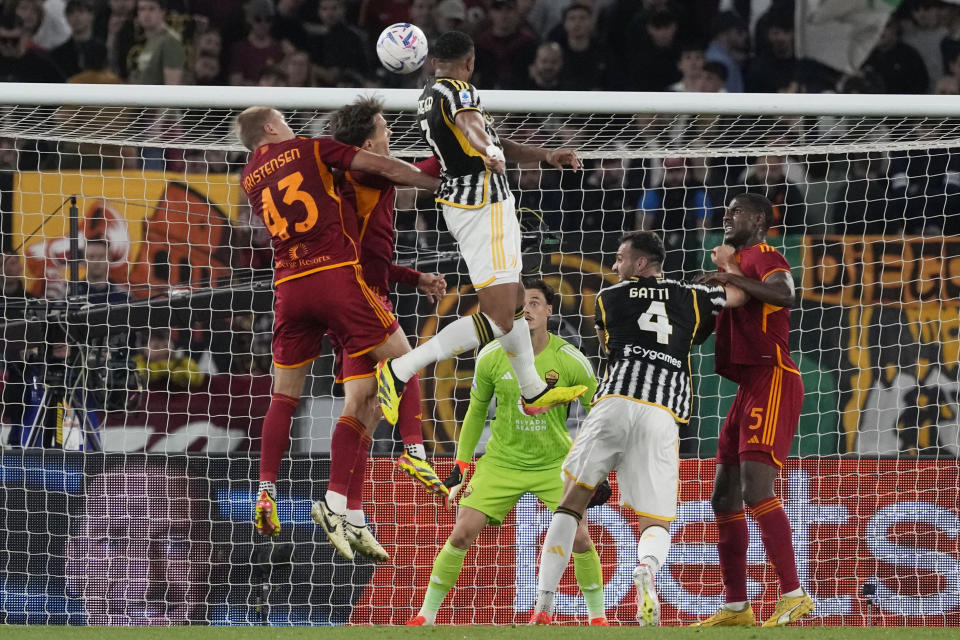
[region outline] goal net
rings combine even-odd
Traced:
[[[0,623],[93,624],[402,624],[416,612],[428,584],[432,562],[453,527],[454,514],[395,470],[392,461],[402,450],[397,434],[381,423],[373,444],[364,509],[392,560],[380,565],[340,560],[310,518],[311,501],[322,497],[329,473],[330,431],[344,404],[329,351],[315,362],[294,426],[278,489],[282,535],[266,543],[251,529],[261,428],[270,397],[271,251],[265,224],[247,204],[237,179],[247,155],[230,133],[231,118],[245,105],[276,104],[300,135],[324,135],[329,112],[353,99],[357,91],[167,88],[12,85],[0,98],[0,208],[3,236],[3,435],[0,487]],[[791,312],[791,345],[806,391],[798,432],[777,488],[792,524],[801,580],[818,605],[804,624],[960,626],[958,362],[960,358],[960,113],[945,97],[830,96],[485,92],[483,98],[501,136],[528,143],[578,148],[585,166],[578,174],[529,163],[507,170],[523,227],[524,273],[542,278],[559,293],[549,328],[581,349],[602,373],[593,324],[595,293],[617,279],[610,268],[621,232],[645,227],[664,234],[668,274],[689,278],[711,267],[709,251],[723,240],[719,222],[731,197],[746,190],[768,196],[777,216],[769,240],[790,262],[800,304]],[[719,430],[736,387],[713,373],[713,339],[693,352],[695,418],[681,432],[680,501],[668,563],[656,576],[666,624],[690,623],[714,612],[723,600],[710,498]],[[500,527],[487,527],[466,556],[463,573],[437,617],[440,624],[526,623],[535,598],[538,553],[551,514],[527,494]],[[445,324],[476,309],[476,296],[430,195],[401,188],[396,199],[397,263],[446,276],[448,294],[436,305],[401,284],[392,295],[398,319],[412,341],[427,339]],[[618,624],[635,622],[636,515],[619,505],[616,492],[587,516],[604,568],[606,616]],[[423,435],[440,477],[446,477],[469,396],[475,360],[468,353],[423,372]],[[384,90],[394,155],[411,159],[428,155],[415,123],[416,92]],[[749,518],[749,595],[759,616],[769,615],[779,594],[755,525]],[[583,624],[588,613],[570,569],[557,599],[559,621]]]

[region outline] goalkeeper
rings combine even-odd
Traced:
[[[522,409],[520,388],[510,363],[499,342],[493,341],[478,353],[469,407],[460,433],[454,470],[444,483],[450,488],[448,507],[452,504],[465,478],[469,464],[482,433],[491,398],[496,397],[497,406],[485,455],[477,462],[476,470],[461,498],[454,529],[435,560],[425,598],[418,614],[408,622],[409,626],[432,625],[444,598],[457,581],[468,549],[487,524],[499,525],[527,491],[534,494],[553,512],[562,497],[563,484],[561,466],[572,444],[566,424],[568,406],[556,406],[537,416],[527,416]],[[551,385],[567,386],[584,385],[590,391],[579,398],[585,409],[589,409],[589,401],[598,384],[591,365],[585,356],[571,344],[547,331],[547,321],[553,311],[554,290],[542,280],[529,279],[524,282],[525,296],[524,314],[529,327],[537,373]],[[576,577],[587,604],[591,624],[606,625],[603,592],[604,583],[599,556],[589,537],[585,518],[576,534],[573,550]],[[599,501],[610,496],[598,488]]]

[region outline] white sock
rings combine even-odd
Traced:
[[[480,343],[473,315],[460,318],[446,326],[431,339],[409,352],[391,361],[393,372],[398,379],[405,382],[420,370],[429,365],[477,348]],[[493,331],[493,339],[502,335],[502,330],[488,318],[489,324]]]
[[[671,542],[671,538],[667,529],[661,526],[654,525],[646,528],[641,534],[637,549],[637,557],[641,564],[647,564],[654,575],[660,567],[664,566]]]
[[[552,591],[544,591],[540,590],[538,593],[533,612],[535,614],[545,611],[552,616],[554,612],[555,593]]]
[[[366,526],[365,514],[362,509],[346,509],[346,522],[357,527],[362,527]]]
[[[801,587],[792,591],[783,594],[782,597],[800,597],[805,593]]]
[[[749,603],[746,601],[739,602],[731,602],[725,603],[724,607],[729,610],[737,612],[744,611],[747,607]]]
[[[506,353],[515,373],[523,397],[529,399],[535,398],[548,387],[536,370],[534,363],[534,354],[527,321],[522,317],[514,320],[512,328],[510,332],[497,338]]]
[[[337,514],[344,515],[347,510],[346,502],[347,500],[345,495],[334,492],[328,489],[325,494],[325,501],[330,510]]]
[[[265,489],[271,497],[276,501],[276,490],[275,483],[267,481],[260,481],[259,484],[257,494],[261,494]]]
[[[575,536],[579,523],[573,516],[562,512],[554,514],[549,527],[542,547],[538,577],[538,590],[555,593],[557,589],[561,578],[569,562]],[[552,613],[552,609],[547,612]]]
[[[433,626],[435,623],[436,611],[431,611],[421,608],[418,614],[425,618],[424,626]]]
[[[410,456],[423,460],[426,458],[424,445],[422,443],[418,444],[409,444],[404,446],[405,450]]]

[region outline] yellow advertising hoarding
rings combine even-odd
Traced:
[[[28,289],[39,296],[49,287],[62,283],[69,249],[69,197],[76,194],[80,220],[80,236],[85,239],[105,239],[108,244],[112,280],[129,284],[134,292],[145,291],[147,286],[212,285],[229,271],[235,219],[245,199],[234,174],[177,174],[149,171],[111,170],[71,172],[26,172],[18,175],[14,201],[14,242],[24,255]]]

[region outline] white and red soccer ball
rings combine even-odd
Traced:
[[[400,74],[409,74],[419,69],[426,59],[428,52],[428,45],[426,37],[420,28],[413,24],[407,23],[396,23],[385,28],[378,38],[376,51],[381,64],[389,71]]]

